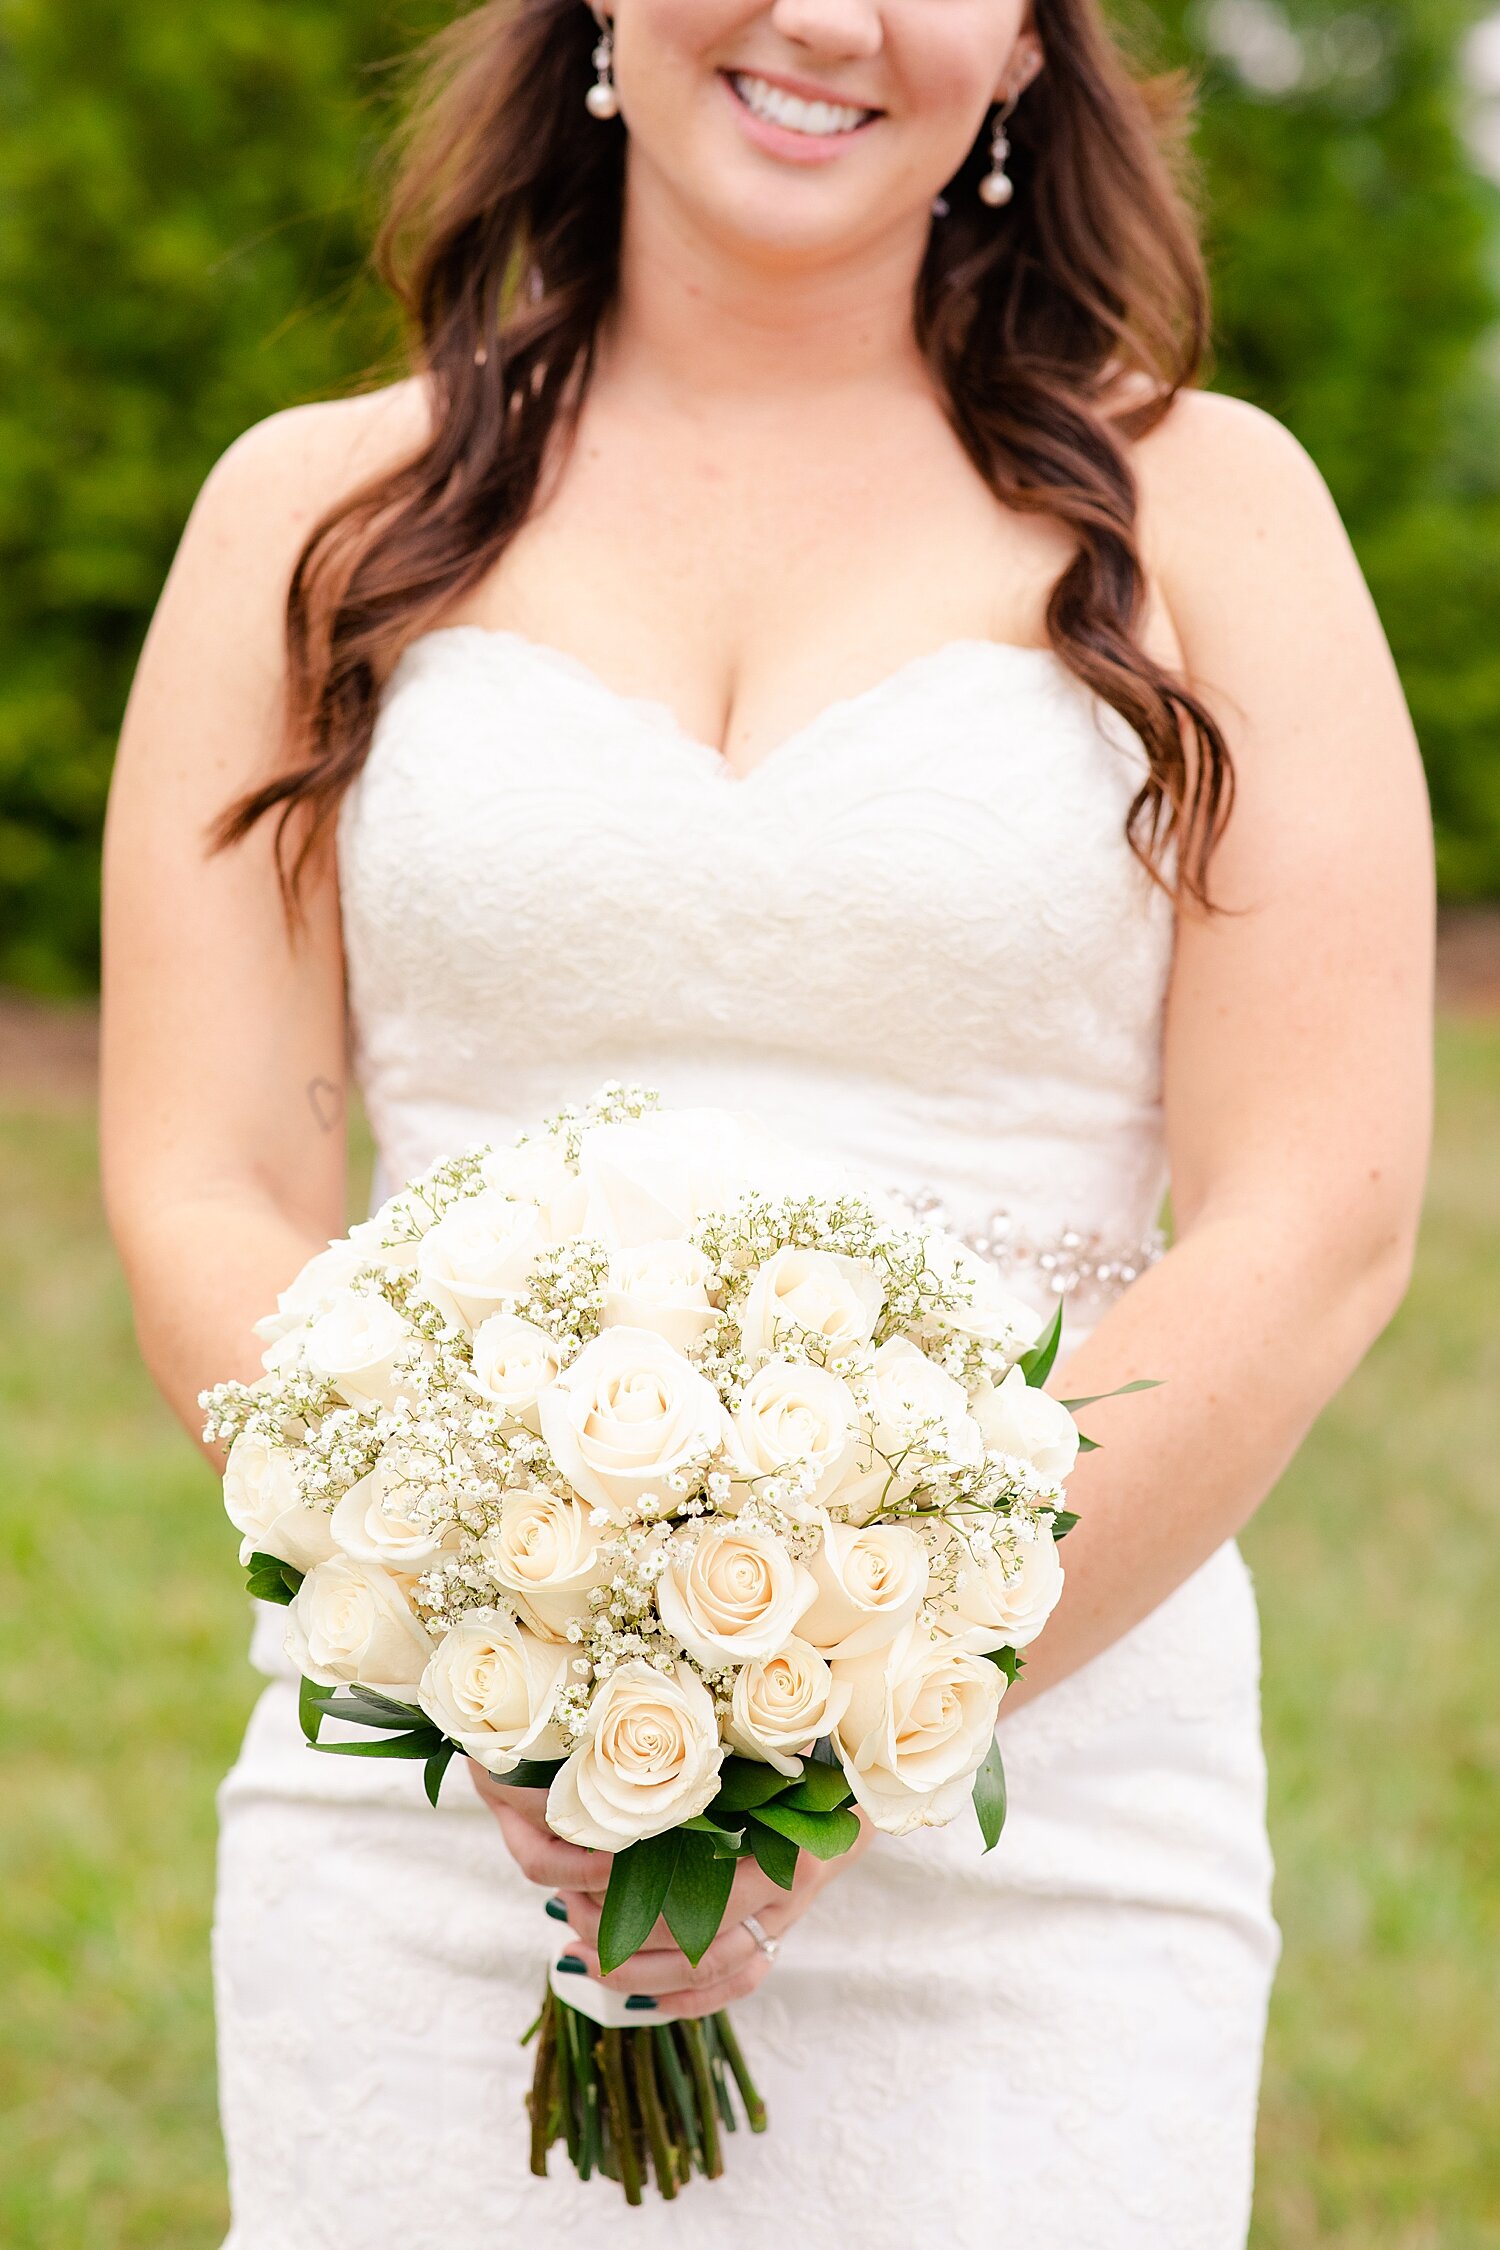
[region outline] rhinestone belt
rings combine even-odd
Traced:
[[[948,1231],[995,1266],[1005,1278],[1022,1282],[1034,1276],[1038,1286],[1057,1296],[1108,1300],[1120,1294],[1163,1256],[1167,1239],[1159,1227],[1134,1242],[1112,1240],[1099,1232],[1069,1228],[1047,1236],[1027,1234],[1004,1207],[997,1208],[973,1229],[953,1227],[940,1198],[932,1190],[901,1191],[900,1199],[920,1219]]]

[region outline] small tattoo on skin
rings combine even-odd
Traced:
[[[319,1129],[326,1134],[335,1131],[341,1121],[343,1109],[343,1090],[324,1077],[318,1076],[307,1082],[306,1095]]]

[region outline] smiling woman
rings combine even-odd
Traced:
[[[231,450],[196,509],[141,664],[110,806],[104,1092],[108,1199],[149,1364],[190,1427],[204,1386],[261,1370],[258,1317],[343,1223],[341,1151],[306,1089],[343,1094],[352,1053],[388,1185],[475,1141],[501,1142],[611,1077],[658,1085],[670,1105],[749,1112],[951,1227],[954,1292],[979,1331],[1009,1241],[1044,1299],[1067,1295],[1066,1394],[1160,1387],[1092,1408],[1064,1561],[963,1583],[962,1615],[1026,1653],[1000,1720],[1014,1808],[1000,1849],[981,1859],[970,1831],[876,1835],[782,1886],[742,1863],[723,1928],[695,1966],[665,1924],[607,1977],[597,1947],[612,1837],[584,1792],[554,1833],[528,1793],[484,1778],[431,1813],[410,1766],[304,1755],[293,1671],[312,1643],[257,1620],[266,1689],[225,1790],[216,1967],[235,2250],[485,2250],[506,2232],[541,2250],[599,2227],[597,2184],[532,2177],[504,2128],[530,2071],[514,2039],[558,1914],[570,1923],[563,1974],[607,2011],[736,2012],[775,2130],[736,2155],[736,2182],[631,2214],[641,2244],[1059,2250],[1244,2250],[1264,2004],[1279,1942],[1269,1903],[1255,1601],[1234,1537],[1404,1290],[1425,1151],[1431,876],[1421,775],[1385,648],[1327,495],[1291,440],[1250,410],[1190,392],[1207,318],[1195,240],[1173,183],[1176,93],[1130,77],[1086,0],[526,0],[467,14],[431,53],[384,247],[414,334],[412,379],[370,398],[278,416]],[[978,1753],[976,1703],[935,1653],[920,1580],[850,1500],[846,1382],[898,1488],[912,1429],[954,1418],[958,1378],[924,1337],[894,1355],[857,1290],[790,1244],[749,1286],[732,1398],[711,1394],[703,1267],[671,1215],[694,1182],[686,1155],[614,1179],[607,1202],[649,1215],[603,1284],[598,1333],[552,1348],[518,1290],[566,1193],[532,1148],[516,1154],[469,1233],[434,1227],[417,1279],[460,1322],[485,1314],[476,1392],[525,1428],[534,1481],[483,1503],[496,1609],[438,1684],[457,1719],[502,1664],[528,1735],[583,1717],[650,1765],[670,1741],[697,1787],[717,1717],[777,1775],[857,1711],[895,1784],[911,1760]],[[742,1480],[799,1478],[822,1533],[811,1664],[798,1604],[742,1530],[673,1556],[658,1638],[624,1670],[556,1689],[578,1604],[609,1602],[594,1518],[637,1508],[719,1442]],[[331,1669],[368,1625],[403,1680],[424,1656],[401,1584],[423,1528],[375,1490],[327,1521],[331,1594],[312,1622]],[[287,1294],[279,1319],[372,1415],[389,1403],[388,1341],[363,1294],[329,1311]],[[995,1394],[975,1428],[987,1462],[1060,1445],[1061,1405]],[[714,1658],[741,1612],[765,1618],[755,1678],[730,1696]],[[246,1524],[280,1520],[286,1496],[263,1461],[235,1499]],[[1147,1240],[1169,1182],[1177,1233],[1165,1256],[1103,1250]]]

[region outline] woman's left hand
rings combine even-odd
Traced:
[[[588,1974],[622,1995],[650,1995],[659,2005],[707,2016],[753,1992],[773,1964],[744,1924],[747,1916],[756,1917],[767,1936],[781,1941],[822,1890],[863,1855],[876,1831],[860,1813],[860,1837],[848,1852],[824,1862],[805,1852],[799,1854],[793,1888],[788,1892],[772,1882],[751,1858],[739,1863],[720,1931],[695,1967],[681,1951],[664,1922],[659,1920],[642,1949],[602,1979],[596,1946],[604,1899],[598,1892],[561,1891],[575,1939],[564,1950],[583,1962]]]

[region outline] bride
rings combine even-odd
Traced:
[[[517,1129],[614,1075],[745,1111],[944,1211],[1025,1292],[1066,1294],[1069,1396],[1154,1376],[1162,1387],[1095,1410],[1061,1610],[1002,1714],[1013,1818],[988,1858],[969,1822],[811,1865],[788,1897],[745,1864],[725,1929],[695,1973],[664,1933],[611,1980],[636,2001],[736,2002],[774,2130],[734,2152],[733,2181],[630,2216],[639,2243],[1226,2250],[1245,2241],[1264,2012],[1274,1964],[1254,1601],[1234,1537],[1402,1297],[1427,1141],[1430,862],[1422,777],[1387,650],[1327,495],[1294,441],[1257,411],[1191,387],[1206,325],[1200,265],[1171,171],[1169,92],[1131,79],[1087,0],[638,0],[498,0],[439,41],[407,149],[386,248],[417,342],[409,382],[278,416],[230,449],[197,505],[140,664],[110,811],[107,852],[106,1191],[152,1373],[191,1430],[201,1386],[259,1370],[252,1321],[345,1217],[344,1097],[358,1081],[390,1185],[445,1151]],[[275,1617],[262,1615],[254,1653],[269,1679],[225,1790],[215,1955],[234,2250],[544,2250],[619,2223],[610,2190],[526,2172],[518,2042],[549,1947],[590,1976],[606,1862],[545,1834],[527,1796],[454,1789],[433,1814],[408,1767],[306,1757]],[[1176,1239],[1158,1256],[1150,1232],[1170,1180]]]

